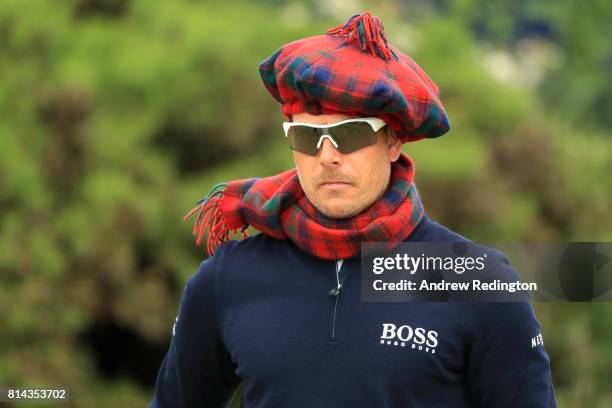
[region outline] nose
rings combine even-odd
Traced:
[[[328,165],[339,164],[341,161],[342,153],[337,150],[334,146],[329,138],[323,138],[321,146],[318,153],[320,163],[324,165]]]

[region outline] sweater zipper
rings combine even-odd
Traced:
[[[340,260],[335,260],[336,287],[331,289],[328,293],[329,295],[334,297],[333,309],[331,315],[328,333],[328,341],[332,342],[336,341],[338,337],[337,330],[337,323],[339,315],[339,308],[340,298],[342,295],[343,283],[345,286],[348,279],[348,273],[343,282],[340,282],[339,273],[341,267]]]

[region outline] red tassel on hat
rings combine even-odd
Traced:
[[[377,55],[384,60],[390,60],[392,56],[398,59],[397,55],[389,47],[383,25],[379,18],[371,15],[370,11],[366,9],[365,13],[353,15],[343,24],[330,29],[325,33],[332,35],[344,36],[346,39],[345,43],[350,43],[356,40],[358,45],[362,50],[369,49],[373,56]]]

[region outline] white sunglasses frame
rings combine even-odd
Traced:
[[[375,133],[387,124],[382,119],[374,117],[366,117],[364,118],[353,118],[325,125],[314,124],[302,122],[283,122],[283,127],[285,135],[285,138],[288,138],[288,132],[291,127],[299,125],[322,129],[326,129],[347,123],[358,122],[367,122]],[[326,132],[321,135],[317,144],[317,149],[320,149],[322,142],[327,137],[337,150],[338,149],[338,145],[329,132]]]

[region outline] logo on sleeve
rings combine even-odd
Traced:
[[[380,339],[380,344],[384,345],[395,346],[402,348],[417,350],[435,354],[436,348],[438,344],[438,334],[435,330],[430,330],[420,327],[413,327],[409,325],[403,325],[399,326],[392,323],[382,323],[382,333]]]
[[[544,343],[543,341],[543,337],[541,333],[538,334],[538,335],[532,338],[531,339],[531,347],[534,348],[541,345],[542,347]]]

